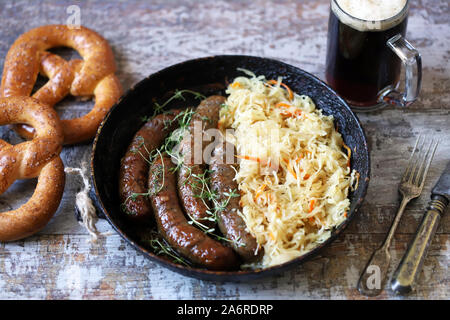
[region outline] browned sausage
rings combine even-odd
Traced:
[[[195,264],[203,266],[209,269],[218,270],[227,270],[236,268],[238,265],[238,258],[231,248],[225,246],[209,237],[204,233],[195,227],[189,224],[182,210],[177,196],[176,185],[176,178],[174,172],[175,166],[167,155],[156,158],[150,169],[149,178],[149,190],[151,194],[150,198],[159,231],[166,240],[175,250]]]
[[[151,152],[162,144],[166,136],[176,127],[177,123],[173,120],[180,111],[174,110],[159,115],[145,123],[135,135],[124,156],[121,160],[121,165],[119,175],[119,190],[122,209],[132,220],[143,221],[148,221],[151,216],[151,207],[147,196],[135,196],[147,193],[147,188],[149,164],[149,152]]]
[[[219,113],[221,105],[225,102],[225,98],[221,96],[210,96],[202,101],[198,106],[180,146],[180,150],[184,161],[179,171],[178,178],[178,189],[181,202],[186,214],[198,222],[208,227],[214,226],[214,221],[208,220],[211,216],[207,213],[209,202],[205,198],[201,196],[204,180],[203,182],[197,177],[204,177],[204,172],[205,162],[203,158],[203,151],[208,142],[203,140],[201,133],[211,128],[216,128],[219,118]],[[194,156],[194,134],[202,140],[196,142],[201,152],[197,160]],[[194,127],[200,129],[198,133],[194,133]]]
[[[262,247],[258,248],[258,244],[255,238],[247,229],[246,223],[238,213],[240,206],[240,199],[237,182],[234,180],[236,172],[234,168],[235,164],[226,162],[225,152],[226,148],[234,154],[234,145],[229,143],[222,142],[217,145],[214,150],[213,156],[210,163],[210,182],[212,191],[217,195],[217,203],[221,205],[217,212],[219,229],[227,239],[232,240],[231,243],[234,249],[245,262],[254,262],[261,259],[264,251]],[[234,194],[238,196],[231,196]]]

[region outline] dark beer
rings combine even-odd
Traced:
[[[352,16],[347,13],[335,3],[332,3],[332,8],[329,19],[326,68],[326,79],[329,85],[335,89],[349,104],[363,107],[377,105],[378,93],[387,86],[396,86],[399,80],[402,62],[386,44],[389,39],[398,34],[405,35],[407,23],[407,14],[399,13],[390,20],[376,21],[357,19],[352,20]]]

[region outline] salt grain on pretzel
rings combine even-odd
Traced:
[[[0,139],[0,181],[0,194],[4,192],[16,179],[33,178],[38,176],[42,168],[50,161],[59,155],[62,148],[63,134],[61,124],[57,115],[53,109],[33,98],[27,97],[12,97],[8,98],[0,98],[0,125],[23,123],[27,124],[35,128],[36,133],[33,139],[10,147],[6,142]]]
[[[2,97],[19,96],[30,96],[39,71],[50,78],[49,82],[33,96],[52,106],[69,93],[75,96],[86,97],[95,96],[95,104],[93,109],[86,115],[80,118],[62,121],[65,138],[63,143],[70,144],[81,142],[93,137],[101,121],[111,107],[118,99],[122,93],[121,85],[114,73],[116,68],[112,51],[106,40],[95,32],[87,28],[71,29],[64,25],[49,25],[33,29],[20,36],[11,47],[6,57],[0,92]],[[45,51],[51,48],[62,46],[70,47],[79,52],[84,60],[73,60],[69,62]],[[33,131],[23,127],[18,129],[19,134],[29,139],[33,136]]]

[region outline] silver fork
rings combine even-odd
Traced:
[[[387,274],[389,267],[391,257],[389,251],[392,240],[403,213],[406,206],[412,199],[416,198],[421,194],[428,171],[439,141],[426,142],[427,139],[419,136],[416,142],[406,168],[399,185],[399,192],[402,196],[402,200],[400,206],[387,236],[382,246],[375,251],[372,255],[362,273],[359,279],[357,287],[360,293],[369,296],[375,296],[381,293],[387,278]]]

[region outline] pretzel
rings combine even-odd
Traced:
[[[60,157],[56,157],[42,168],[39,175],[36,188],[32,196],[28,201],[18,209],[0,213],[0,241],[12,241],[21,239],[31,235],[43,229],[54,214],[59,206],[63,194],[65,179],[64,167]],[[0,139],[0,150],[14,148]]]
[[[87,28],[71,29],[64,25],[49,25],[33,29],[20,36],[14,43],[8,52],[5,62],[0,90],[0,95],[4,97],[17,96],[30,96],[39,71],[50,79],[42,88],[32,96],[48,104],[52,107],[69,93],[74,96],[83,97],[95,96],[95,104],[92,110],[85,116],[69,120],[62,120],[64,135],[64,144],[72,144],[81,142],[92,138],[105,115],[122,94],[122,88],[115,74],[116,68],[112,51],[106,40],[95,32]],[[62,46],[70,47],[79,52],[83,59],[67,61],[46,51],[51,48]],[[15,128],[19,134],[28,139],[32,138],[34,131],[24,126]]]
[[[55,111],[48,106],[31,97],[11,97],[9,98],[0,98],[0,125],[19,123],[23,123],[28,124],[34,127],[36,132],[33,140],[24,142],[13,146],[7,144],[4,140],[0,139],[0,195],[17,179],[32,178],[37,177],[45,165],[59,155],[62,148],[63,134],[61,124]]]

